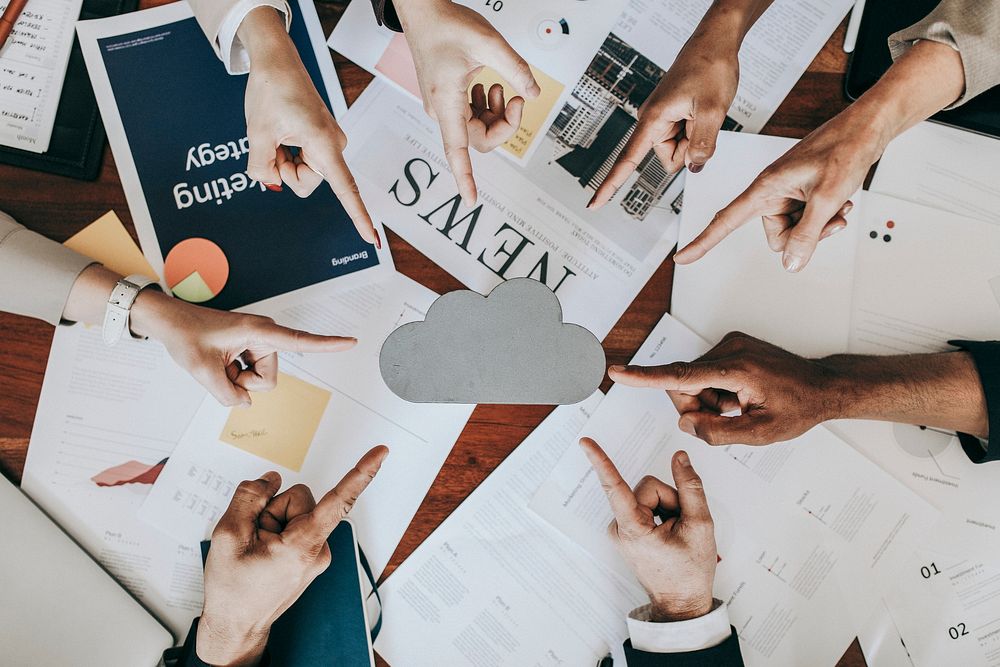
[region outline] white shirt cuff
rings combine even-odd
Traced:
[[[726,640],[731,634],[730,622],[726,605],[715,598],[712,610],[703,616],[688,620],[672,622],[650,622],[650,605],[644,605],[633,610],[626,619],[632,646],[637,650],[649,653],[675,653],[701,650],[717,646]]]
[[[241,0],[227,14],[220,27],[216,40],[216,49],[229,74],[244,74],[248,72],[250,63],[248,53],[239,39],[237,32],[242,22],[249,12],[259,7],[271,7],[284,15],[287,31],[290,27],[292,17],[290,8],[285,0]]]

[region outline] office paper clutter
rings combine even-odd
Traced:
[[[584,400],[598,389],[605,372],[605,356],[601,344],[591,332],[581,326],[564,323],[558,297],[545,285],[532,279],[518,278],[501,283],[487,297],[466,289],[441,295],[431,306],[424,321],[406,324],[393,331],[383,344],[380,355],[380,370],[384,381],[394,394],[412,403],[572,404]]]

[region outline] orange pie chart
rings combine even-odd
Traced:
[[[216,297],[225,286],[229,276],[229,263],[222,249],[212,241],[202,238],[191,238],[180,242],[171,249],[164,260],[164,275],[168,286],[175,296],[191,303],[201,303]]]

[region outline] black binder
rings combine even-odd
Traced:
[[[105,133],[78,39],[74,36],[74,42],[70,57],[48,150],[40,154],[0,145],[0,162],[20,167],[58,174],[84,180],[94,180],[98,176],[105,144]],[[103,18],[135,10],[139,0],[84,0],[80,20]]]

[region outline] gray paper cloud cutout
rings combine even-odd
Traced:
[[[532,279],[518,278],[501,283],[486,297],[467,289],[441,295],[431,306],[424,321],[406,324],[393,331],[383,344],[380,355],[380,371],[385,382],[392,392],[407,401],[419,403],[570,404],[587,399],[599,386],[605,373],[605,356],[601,344],[593,334],[581,326],[563,323],[559,300],[547,286]]]

